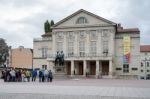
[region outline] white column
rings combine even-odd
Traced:
[[[96,78],[98,78],[99,74],[99,60],[96,60]]]
[[[55,31],[52,35],[52,52],[54,53],[50,53],[54,55],[56,54],[56,46],[57,46],[55,41],[56,37],[55,39],[56,32]]]
[[[83,62],[83,75],[85,78],[86,75],[86,73],[87,69],[86,71],[87,67],[87,63],[85,59]]]
[[[112,68],[112,60],[109,60],[109,75],[112,79],[112,71],[113,73]]]
[[[71,76],[75,75],[74,74],[74,60],[71,60]]]

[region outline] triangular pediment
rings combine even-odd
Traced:
[[[115,25],[117,24],[113,22],[103,18],[92,13],[84,10],[82,9],[74,13],[69,16],[58,22],[53,26],[54,28],[57,27],[69,27],[82,26],[82,25],[86,26],[90,25],[88,26],[95,25]],[[83,24],[78,24],[77,21],[80,17],[83,17],[87,19],[87,23]]]

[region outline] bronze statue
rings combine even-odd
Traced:
[[[64,64],[64,54],[62,50],[61,53],[58,51],[57,52],[55,60],[55,67],[58,63],[60,65],[58,66],[63,66]]]

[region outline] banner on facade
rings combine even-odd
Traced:
[[[130,48],[131,40],[130,36],[124,36],[123,39],[123,64],[129,64],[130,62]]]

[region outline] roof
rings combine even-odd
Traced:
[[[122,29],[118,28],[120,29],[117,29],[117,33],[125,33],[132,32],[137,33],[138,32],[139,34],[140,30],[137,28],[132,28]]]
[[[48,37],[52,36],[52,32],[48,33],[46,33],[40,36],[44,37]]]
[[[137,28],[129,28],[125,29],[121,26],[120,22],[118,25],[117,23],[117,33],[140,33],[140,30]]]
[[[150,45],[141,45],[140,48],[140,52],[150,52]]]
[[[113,22],[99,16],[87,11],[83,9],[81,9],[79,10],[65,18],[55,24],[53,27],[55,27],[66,21],[76,15],[82,12],[86,13],[87,14],[95,17],[99,19],[114,25],[115,25],[117,24]]]

